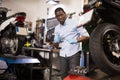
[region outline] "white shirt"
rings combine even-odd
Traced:
[[[75,44],[71,44],[67,41],[70,39],[72,39],[76,38],[76,39],[81,36],[89,36],[89,35],[85,28],[82,27],[78,28],[77,29],[78,23],[78,21],[74,19],[66,19],[65,23],[63,24],[65,25],[62,25],[60,24],[55,27],[54,35],[55,35],[59,34],[61,38],[61,43],[60,56],[65,57],[69,57],[73,55],[82,49],[81,45],[80,44],[80,43]]]

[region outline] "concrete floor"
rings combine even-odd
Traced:
[[[90,72],[90,74],[85,76],[89,78],[92,80],[120,80],[120,75],[110,76],[101,71],[102,70],[97,69],[93,72]],[[50,79],[54,80],[61,80],[60,76],[55,76]],[[47,76],[45,79],[45,80],[49,80]],[[53,72],[54,74],[54,71]],[[48,73],[47,72],[47,74],[48,74]]]
[[[93,80],[120,80],[120,75],[110,76],[103,72],[99,69],[95,69],[94,71],[88,73],[90,74],[86,75],[88,77],[92,79]],[[53,59],[53,68],[55,68],[59,70],[59,58],[57,54],[53,55],[55,56]],[[61,76],[56,76],[52,77],[52,80],[61,80],[60,77]],[[57,72],[53,70],[53,73],[55,73]],[[58,73],[59,75],[59,72]],[[48,79],[47,78],[47,80],[48,80]]]
[[[120,80],[120,75],[112,76],[110,76],[106,74],[100,70],[99,69],[95,69],[93,72],[89,72],[89,74],[85,76],[91,78],[93,80]],[[53,63],[52,68],[53,66],[52,74],[58,74],[53,76],[52,75],[51,80],[61,80],[61,77],[59,75],[59,58],[58,54],[53,54]],[[49,68],[47,68],[43,70],[44,79],[40,79],[40,78],[37,79],[33,78],[33,80],[49,80],[49,72],[50,72]],[[34,74],[37,75],[42,76],[39,74]],[[45,58],[45,55],[44,56]],[[30,76],[29,75],[29,77],[30,77]],[[34,76],[33,75],[33,77],[34,77]]]

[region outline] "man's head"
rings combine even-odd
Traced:
[[[60,23],[61,24],[63,25],[67,17],[67,16],[64,10],[62,9],[64,8],[60,8],[60,7],[55,10],[55,15],[57,19]]]

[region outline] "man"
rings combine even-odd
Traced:
[[[59,7],[59,9],[58,7],[55,11],[55,16],[59,22],[61,24],[59,24],[55,27],[54,36],[54,42],[57,43],[61,43],[60,56],[60,70],[62,79],[63,79],[68,75],[68,71],[73,68],[80,65],[80,53],[81,49],[79,41],[80,42],[81,42],[89,38],[89,34],[87,32],[83,27],[78,25],[78,21],[74,19],[71,19],[67,18],[67,14],[66,13],[63,9]]]

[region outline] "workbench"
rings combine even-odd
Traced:
[[[15,74],[14,69],[13,68],[15,68],[16,65],[18,65],[18,64],[34,64],[34,63],[40,63],[40,61],[37,58],[29,57],[24,55],[18,55],[18,56],[15,56],[11,54],[5,54],[0,56],[0,60],[2,60],[5,61],[8,67],[7,69],[5,69],[5,72],[9,71],[10,74],[12,73],[12,74]],[[31,77],[30,80],[32,80],[32,68],[31,68],[31,71],[30,71],[30,76]],[[13,71],[10,70],[13,69]],[[32,66],[31,67],[32,67]],[[17,75],[16,76],[17,76]]]
[[[45,52],[49,54],[49,67],[50,71],[49,76],[49,80],[51,80],[52,72],[52,65],[53,53],[59,53],[59,50],[57,49],[53,49],[41,48],[29,47],[23,47],[23,51],[26,50],[30,50],[31,52],[31,56],[33,56],[34,52],[32,51],[36,51]]]

